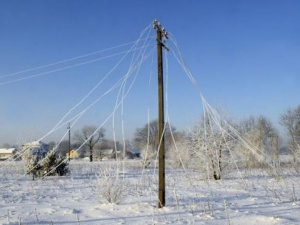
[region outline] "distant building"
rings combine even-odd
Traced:
[[[13,157],[17,151],[17,149],[15,148],[0,148],[0,161],[3,161]]]
[[[71,151],[66,153],[66,158],[69,158],[70,156],[70,159],[77,159],[79,156],[79,154],[76,150],[72,149]]]
[[[126,152],[125,155],[126,153],[126,158],[131,159],[133,159],[140,158],[141,154],[141,151],[139,149],[129,148],[125,150],[127,151]]]
[[[39,141],[33,141],[35,142],[26,143],[22,145],[22,150],[25,154],[25,158],[28,158],[28,156],[33,155],[37,155],[42,158],[46,156],[46,155],[49,151],[49,145],[43,142]]]

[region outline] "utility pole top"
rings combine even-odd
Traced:
[[[169,50],[169,49],[164,43],[167,38],[168,40],[168,33],[165,29],[165,28],[161,26],[161,23],[156,20],[154,20],[153,23],[153,27],[157,32],[158,33],[159,33],[160,38],[157,38],[157,42],[163,46],[161,47],[164,47],[168,52]]]
[[[164,29],[166,28],[162,27],[160,22],[159,22],[155,19],[153,22],[153,28],[160,31],[161,32],[163,37],[167,39],[168,39],[168,32]]]

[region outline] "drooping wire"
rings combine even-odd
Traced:
[[[133,86],[134,82],[135,84],[136,75],[135,77],[131,83],[127,91],[123,97],[118,103],[116,107],[114,109],[104,121],[98,127],[82,144],[78,147],[76,151],[79,151],[93,135],[107,123],[113,116],[116,112],[118,108],[122,105],[122,103],[128,95]],[[140,66],[151,54],[148,54],[148,55],[142,58],[139,63],[135,68],[138,69]],[[65,159],[65,160],[61,162],[62,163],[58,165],[46,174],[40,179],[42,179],[45,177],[63,163],[67,161],[67,159]],[[124,79],[128,79],[127,75]],[[133,70],[132,72],[134,72]]]
[[[112,74],[121,63],[127,56],[137,45],[141,39],[143,35],[146,31],[148,28],[149,30],[150,25],[144,29],[141,33],[137,40],[132,46],[128,52],[123,56],[109,72],[89,91],[87,95],[86,95],[66,113],[64,117],[58,122],[56,126],[62,122],[71,112],[87,99],[102,83]]]
[[[63,117],[52,129],[43,136],[37,140],[38,142],[42,140],[55,131],[66,124],[79,117],[80,118],[85,112],[99,101],[106,95],[108,94],[121,84],[121,80],[119,81],[106,92],[101,96],[97,99],[84,110],[81,112],[76,116],[66,122],[62,124],[61,124],[64,119],[77,107],[97,88],[118,66],[125,58],[130,52],[131,51],[127,51],[125,55],[122,58],[102,80],[82,99],[72,108]],[[138,39],[131,48],[130,50],[134,51],[139,41],[141,40],[144,33],[151,26],[147,26],[142,32]],[[30,147],[29,145],[28,148],[24,149],[20,152],[19,151],[18,156],[22,156]],[[149,46],[144,46],[145,49]],[[11,158],[6,161],[13,159]],[[144,48],[139,48],[142,49]]]
[[[250,142],[241,136],[238,131],[234,128],[224,119],[209,105],[203,96],[198,85],[197,84],[192,74],[186,65],[181,54],[177,44],[172,34],[170,39],[174,44],[176,48],[176,52],[171,49],[175,58],[181,66],[188,76],[190,80],[194,85],[198,91],[201,98],[202,103],[204,107],[205,108],[204,113],[208,113],[209,117],[213,119],[214,122],[224,134],[228,135],[232,137],[232,134],[228,133],[226,130],[222,128],[221,122],[222,120],[225,125],[225,126],[229,128],[234,135],[238,138],[245,147],[251,151],[254,156],[258,157],[259,162],[263,159],[267,159],[267,157],[264,152],[263,152],[255,146]],[[271,168],[275,169],[273,165],[270,162],[266,161],[266,162]]]
[[[88,53],[78,56],[72,58],[59,61],[45,65],[36,67],[21,71],[13,73],[1,75],[0,78],[0,79],[2,78],[16,75],[33,71],[49,67],[67,62],[73,61],[74,60],[84,58],[93,55],[101,53],[115,49],[126,46],[132,44],[133,44],[137,41],[132,41],[134,42],[130,42],[118,45],[101,50],[96,51],[94,52]],[[150,37],[147,37],[140,40],[144,40]],[[122,54],[121,52],[120,54]]]
[[[131,74],[133,67],[139,58],[142,59],[143,59],[146,49],[147,48],[145,48],[140,51],[139,51],[137,55],[133,54],[130,65],[128,71],[126,75]],[[125,142],[125,138],[124,121],[123,122],[124,116],[124,103],[122,100],[121,109],[121,123],[122,135],[123,147],[124,147],[123,151],[124,155],[126,150]],[[116,107],[120,98],[122,99],[125,93],[126,83],[127,83],[127,79],[124,79],[124,80],[121,86],[118,94],[116,100],[115,105]],[[115,149],[117,148],[116,143],[115,123],[115,116],[114,114],[112,120],[113,132],[113,137],[115,145]],[[145,40],[143,44],[143,46],[147,46],[148,45],[146,41],[149,39],[147,38],[145,38]],[[136,75],[139,73],[140,67],[135,71]],[[119,164],[117,160],[117,173],[119,170]],[[149,38],[150,30],[149,28],[147,35]],[[124,162],[126,161],[123,161],[123,175],[124,173]]]
[[[105,56],[95,59],[84,62],[69,66],[66,66],[62,68],[56,69],[49,71],[36,74],[27,76],[27,77],[20,78],[9,81],[4,82],[0,83],[0,87],[1,86],[9,84],[26,80],[38,77],[49,74],[54,73],[61,71],[67,70],[72,68],[88,64],[100,61],[101,60],[106,59],[117,56],[122,55],[126,55],[133,50],[131,48],[130,50],[117,53],[107,56]]]

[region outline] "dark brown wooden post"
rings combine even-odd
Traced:
[[[159,148],[158,146],[159,162],[158,164],[159,168],[159,188],[158,199],[159,197],[158,207],[161,208],[165,206],[165,151],[164,128],[165,124],[164,119],[164,95],[163,72],[163,59],[162,48],[165,47],[162,39],[163,37],[167,38],[167,34],[158,21],[154,20],[156,21],[153,22],[154,28],[157,32],[157,55],[158,77],[158,138]]]

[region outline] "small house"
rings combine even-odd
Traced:
[[[76,150],[72,149],[71,151],[66,153],[66,158],[75,159],[79,158],[79,154]]]
[[[15,154],[17,150],[15,149],[17,148],[0,148],[0,161],[3,161],[8,159],[13,158],[13,157]]]

